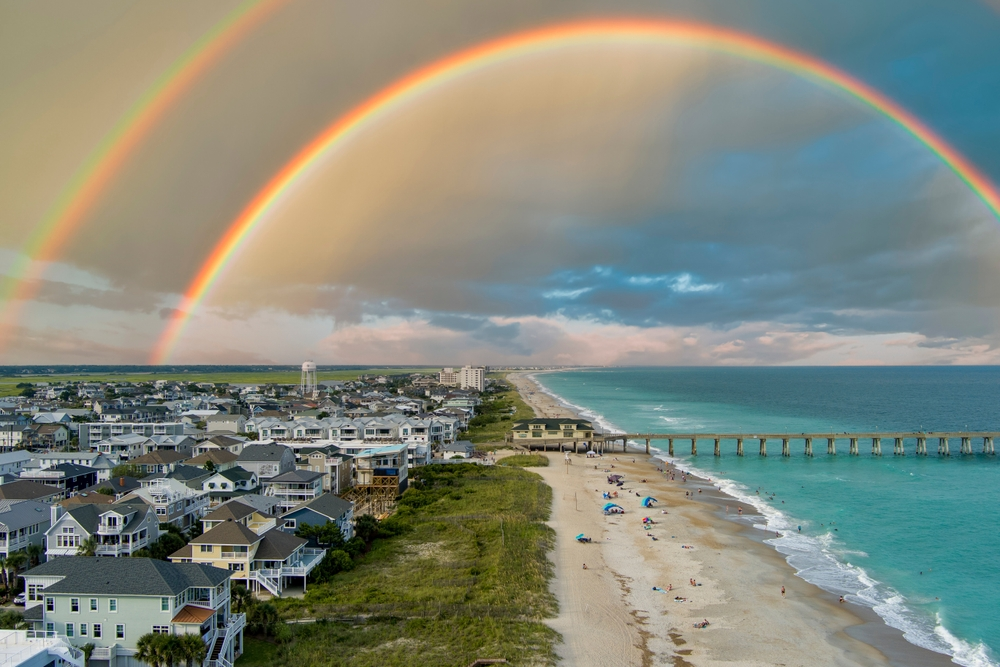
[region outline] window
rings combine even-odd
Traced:
[[[117,606],[117,599],[109,599],[109,611],[112,612],[116,612],[118,611]]]
[[[75,613],[79,613],[80,609],[80,602],[78,598],[71,598],[70,602],[71,612]]]
[[[46,609],[47,612],[55,612],[55,601],[53,597],[49,597],[45,599]]]
[[[55,632],[55,627],[54,623],[47,623],[46,626],[46,632],[54,634]]]
[[[165,507],[157,506],[155,510],[156,515],[160,516],[164,516],[167,515],[167,510]]]
[[[94,598],[90,598],[90,611],[94,611],[94,612],[98,611],[98,599]]]
[[[29,584],[27,593],[29,601],[41,601],[43,598],[42,592],[43,588],[44,588],[42,584]]]
[[[125,624],[116,624],[116,639],[122,640],[125,639]]]
[[[295,529],[296,527],[296,523],[297,523],[295,519],[287,519],[286,521],[286,525],[288,528]]]
[[[151,627],[154,634],[169,634],[169,630],[170,630],[169,626],[155,625]]]
[[[98,639],[102,637],[102,628],[101,624],[95,623],[92,628],[93,632],[92,636]]]
[[[161,611],[170,611],[170,597],[161,597]]]
[[[65,633],[66,637],[74,637],[74,623],[66,623],[65,629]]]
[[[80,623],[79,628],[79,635],[80,637],[84,637],[88,636],[88,625],[85,623]]]
[[[243,571],[244,569],[244,563],[229,563],[229,570],[234,571]]]
[[[213,550],[213,546],[211,545],[200,545],[200,552],[205,553],[211,553]]]

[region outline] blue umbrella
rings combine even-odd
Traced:
[[[649,507],[654,503],[658,502],[658,500],[654,498],[650,497],[647,497],[642,500],[642,506],[645,507]]]
[[[619,505],[612,503],[608,503],[603,507],[603,511],[606,511],[611,508],[616,507],[620,508],[621,509]]]
[[[574,538],[578,540],[586,536],[582,533],[578,535]]]

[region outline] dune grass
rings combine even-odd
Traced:
[[[507,432],[511,429],[515,421],[530,419],[534,417],[534,411],[523,400],[518,392],[511,388],[500,393],[477,408],[475,417],[470,423],[470,427],[463,437],[476,444],[489,443],[503,443]]]
[[[292,624],[292,641],[280,646],[250,637],[238,667],[255,667],[274,664],[325,665],[349,667],[442,666],[467,665],[477,658],[504,658],[517,665],[555,665],[554,644],[559,636],[542,622],[556,613],[556,603],[547,586],[553,570],[546,554],[553,544],[553,531],[544,524],[550,510],[551,490],[537,475],[521,469],[457,464],[419,468],[411,473],[412,486],[402,498],[397,514],[389,520],[401,534],[377,540],[353,571],[339,573],[328,583],[311,585],[305,599],[281,599],[276,601],[283,618],[327,619],[317,623]]]
[[[497,460],[497,464],[503,466],[528,467],[548,467],[550,462],[548,457],[538,454],[517,454]]]

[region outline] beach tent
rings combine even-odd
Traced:
[[[642,506],[646,508],[651,507],[653,503],[659,502],[656,498],[649,497],[645,497],[641,502]]]
[[[619,507],[620,509],[620,506],[614,503],[613,503],[608,502],[603,508],[603,510],[606,511],[609,509],[613,507]]]

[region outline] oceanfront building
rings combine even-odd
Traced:
[[[594,434],[593,426],[591,421],[567,418],[558,419],[548,418],[536,418],[528,420],[518,421],[514,423],[511,431],[514,443],[522,439],[561,440],[572,440],[587,441],[591,440]]]
[[[267,590],[271,595],[280,596],[291,580],[300,580],[304,591],[307,576],[323,557],[326,550],[307,547],[308,541],[283,531],[276,527],[278,520],[242,506],[237,500],[229,505],[222,506],[206,517],[206,531],[170,556],[171,562],[204,564],[231,570],[234,579],[243,581],[248,589],[257,592]]]
[[[25,619],[40,636],[62,639],[77,648],[91,643],[96,647],[90,657],[91,666],[130,667],[140,664],[134,659],[138,638],[150,633],[199,636],[205,644],[207,660],[225,660],[230,665],[242,652],[245,615],[230,613],[230,571],[201,564],[168,562],[145,558],[105,558],[65,557],[52,560],[23,573],[27,596]]]

